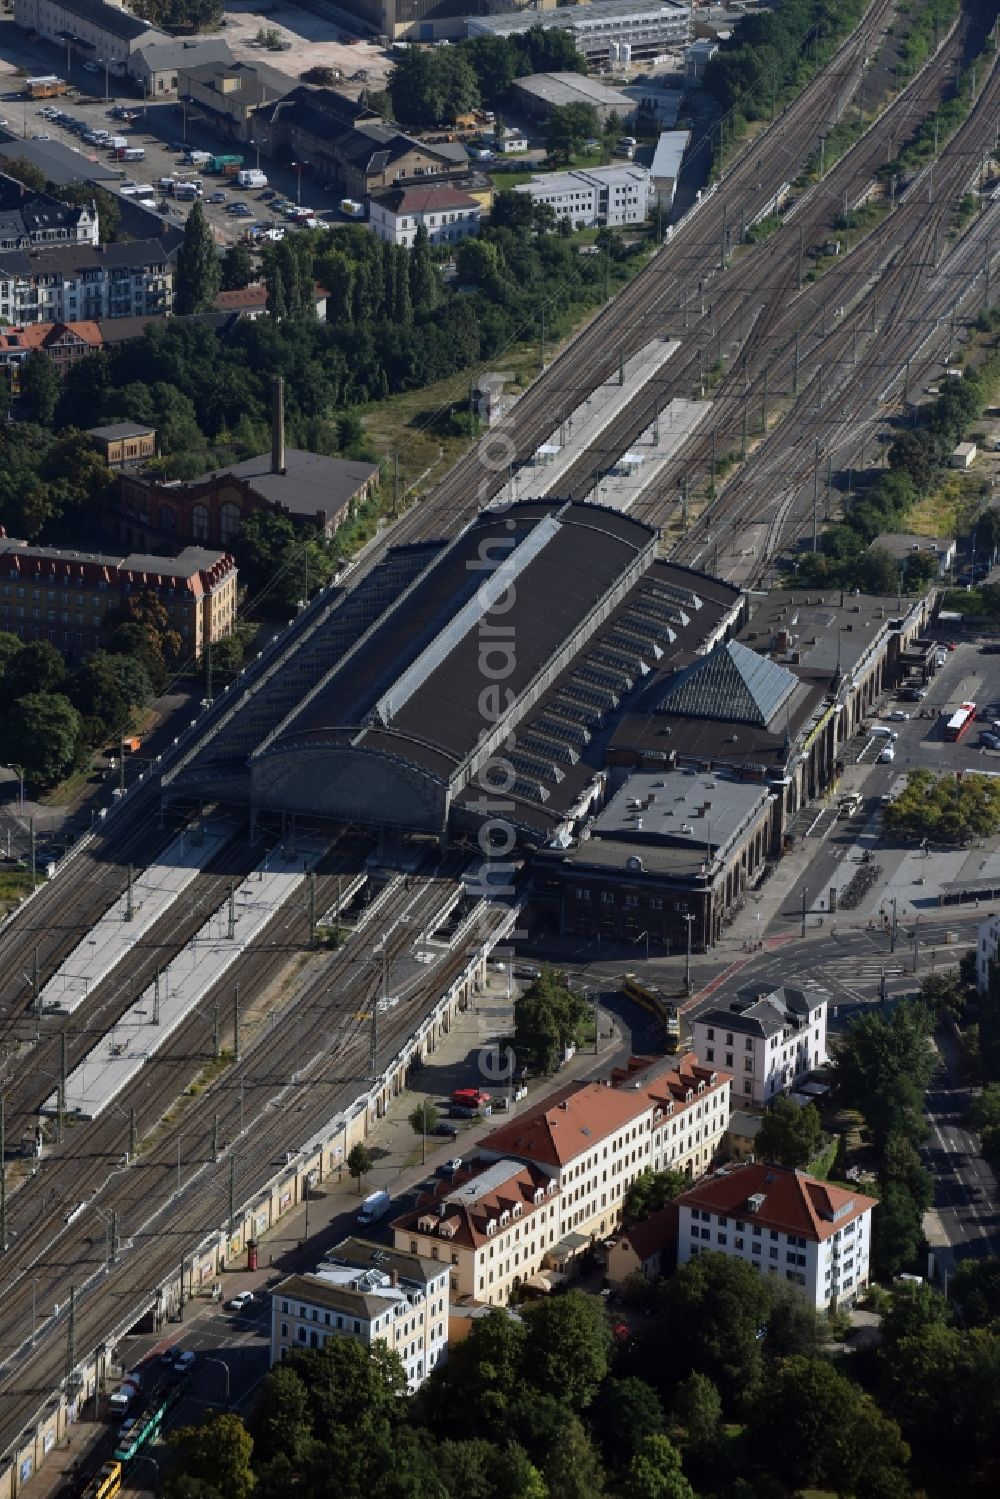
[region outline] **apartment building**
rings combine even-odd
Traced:
[[[118,614],[129,594],[153,592],[163,605],[174,629],[181,635],[187,655],[199,657],[206,646],[231,633],[236,623],[237,565],[230,555],[189,546],[175,559],[134,554],[123,558],[58,550],[4,538],[0,540],[0,628],[24,639],[46,639],[67,655],[83,655],[103,645],[108,617]]]
[[[976,980],[978,993],[984,994],[989,987],[991,965],[997,962],[1000,957],[1000,916],[992,914],[978,926],[976,961]]]
[[[313,1274],[292,1275],[279,1283],[272,1292],[271,1365],[279,1363],[291,1349],[320,1349],[333,1338],[352,1338],[370,1349],[380,1343],[400,1356],[411,1393],[447,1355],[450,1292],[448,1270],[439,1260],[351,1237],[336,1246]]]
[[[20,327],[9,326],[0,331],[0,366],[10,371],[11,395],[20,395],[20,372],[30,354],[37,351],[47,356],[60,378],[75,363],[101,350],[104,342],[97,322],[77,322],[73,324],[37,322]]]
[[[868,1283],[870,1271],[871,1216],[876,1200],[812,1178],[798,1170],[755,1162],[720,1171],[685,1192],[676,1202],[679,1214],[677,1259],[680,1266],[703,1253],[719,1253],[755,1266],[760,1274],[780,1278],[798,1287],[817,1310],[830,1310],[853,1303]]]
[[[18,180],[0,173],[0,251],[6,252],[34,247],[69,244],[97,245],[99,236],[98,212],[94,203],[87,205],[65,204],[46,193],[28,187]]]
[[[654,193],[649,171],[640,165],[603,167],[542,174],[532,178],[531,182],[516,185],[515,191],[530,196],[533,202],[551,205],[557,220],[567,219],[574,229],[645,222]]]
[[[425,227],[430,244],[453,244],[479,232],[481,206],[478,200],[468,194],[448,185],[397,188],[371,197],[369,215],[370,227],[377,237],[385,242],[410,247],[415,243],[417,229]]]
[[[560,1235],[558,1183],[544,1171],[516,1160],[500,1158],[481,1170],[464,1173],[453,1182],[441,1184],[436,1191],[419,1202],[416,1209],[393,1222],[395,1248],[447,1265],[453,1297],[470,1296],[489,1306],[504,1305],[512,1292],[540,1268],[546,1251],[554,1247]]]
[[[764,1108],[776,1095],[793,1090],[812,1070],[827,1063],[827,995],[812,984],[800,989],[784,985],[771,990],[756,988],[742,991],[728,1006],[712,1009],[695,1018],[693,1025],[693,1048],[704,1066],[720,1066],[733,1073],[734,1104]]]
[[[127,317],[146,317],[169,314],[173,300],[173,263],[159,240],[140,240],[104,245],[67,245],[0,253],[0,319],[12,323],[97,321]]]
[[[559,1229],[553,1261],[572,1257],[594,1239],[608,1235],[617,1225],[625,1192],[641,1171],[671,1168],[696,1177],[712,1167],[729,1119],[731,1076],[701,1064],[692,1052],[668,1061],[636,1058],[608,1083],[571,1083],[483,1138],[480,1151],[487,1160],[507,1158],[535,1166],[558,1185]]]

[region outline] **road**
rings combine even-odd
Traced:
[[[171,101],[143,103],[122,80],[109,76],[109,98],[105,98],[103,73],[90,74],[76,58],[68,72],[63,51],[43,42],[31,44],[9,15],[0,17],[0,63],[27,68],[33,74],[57,73],[80,89],[77,98],[31,101],[24,99],[19,78],[0,72],[0,114],[7,119],[7,132],[16,138],[47,136],[129,180],[156,185],[158,178],[174,175],[185,168],[178,148],[185,143],[216,154],[236,150],[245,156],[248,167],[258,164],[252,148],[236,147],[219,135],[210,123],[179,103]],[[206,177],[203,207],[219,244],[233,243],[253,220],[268,225],[287,222],[254,192],[234,189],[220,179]],[[41,111],[53,105],[72,117],[86,120],[91,127],[108,129],[145,149],[145,161],[120,167],[103,152],[92,153],[73,132],[49,120]],[[265,160],[263,166],[271,186],[294,203],[298,197],[325,219],[332,213],[339,219],[339,193],[320,190],[308,175],[297,174],[287,165]],[[254,219],[238,220],[222,206],[208,203],[208,196],[214,189],[226,190],[229,202],[243,199],[253,209]],[[191,205],[167,199],[161,217],[182,227]],[[141,119],[131,126],[109,119],[108,110],[117,103],[141,111]]]
[[[950,1035],[943,1033],[936,1038],[942,1061],[926,1096],[925,1109],[930,1134],[923,1148],[924,1161],[935,1181],[934,1214],[940,1228],[929,1235],[942,1273],[948,1273],[962,1258],[981,1258],[1000,1253],[1000,1203],[995,1176],[980,1154],[977,1139],[964,1124],[971,1095],[963,1080],[958,1046]]]

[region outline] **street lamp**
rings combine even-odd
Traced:
[[[205,1364],[216,1364],[223,1368],[225,1375],[224,1398],[226,1407],[228,1408],[230,1399],[230,1372],[229,1365],[224,1361],[218,1358],[211,1357],[207,1357],[203,1360]]]
[[[307,163],[297,161],[293,161],[291,165],[296,174],[297,181],[296,194],[296,205],[301,207],[301,176],[303,168]]]
[[[256,155],[256,169],[260,170],[260,145],[258,141],[254,140],[250,140],[249,145],[255,149]]]
[[[691,978],[692,927],[694,919],[694,914],[688,913],[683,918],[687,925],[686,957],[685,972],[685,990],[687,995],[691,994],[692,987]]]

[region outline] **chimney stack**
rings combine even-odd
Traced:
[[[279,376],[273,380],[272,448],[271,471],[275,474],[282,474],[286,473],[285,460],[285,447],[283,378]]]

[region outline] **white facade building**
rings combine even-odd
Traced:
[[[480,221],[480,204],[472,196],[447,185],[396,188],[370,197],[369,226],[380,240],[412,248],[418,228],[425,227],[430,244],[458,243],[463,239],[478,233]]]
[[[677,1198],[679,1215],[677,1261],[680,1266],[704,1253],[719,1253],[752,1264],[761,1275],[773,1276],[797,1286],[818,1311],[851,1304],[867,1286],[870,1273],[871,1217],[875,1199],[819,1181],[791,1168],[752,1163],[719,1171]]]
[[[976,972],[978,993],[985,993],[988,987],[990,978],[990,965],[1000,960],[1000,915],[992,914],[978,927]]]
[[[531,182],[517,185],[515,191],[529,195],[534,202],[550,204],[558,220],[569,219],[574,229],[645,222],[653,193],[649,171],[642,166],[629,165],[577,170],[545,174],[533,177]]]
[[[359,1239],[348,1239],[337,1246],[313,1274],[290,1276],[275,1287],[272,1295],[271,1366],[281,1361],[290,1349],[321,1349],[330,1338],[351,1338],[370,1348],[380,1343],[398,1354],[405,1369],[408,1387],[412,1392],[447,1355],[450,1292],[448,1268],[436,1261]]]
[[[114,76],[124,76],[133,53],[142,45],[153,41],[166,43],[172,40],[145,21],[133,15],[121,5],[109,4],[102,0],[14,0],[14,18],[17,26],[33,31],[62,48],[64,60],[68,37],[73,52],[79,57],[104,67]]]
[[[173,265],[158,239],[98,245],[77,244],[0,253],[0,317],[11,323],[98,321],[119,317],[165,315],[171,311],[173,299]]]
[[[682,47],[690,40],[691,6],[674,0],[593,0],[587,4],[548,11],[529,8],[517,12],[467,17],[467,36],[511,36],[535,27],[564,29],[569,32],[578,51],[590,60],[610,59],[612,43],[629,46],[633,58],[654,56],[671,47]]]
[[[827,1063],[827,996],[812,985],[802,989],[785,986],[772,990],[744,992],[725,1009],[712,1009],[693,1019],[693,1044],[700,1063],[733,1073],[733,1106],[766,1107],[777,1095],[792,1091],[809,1072]]]

